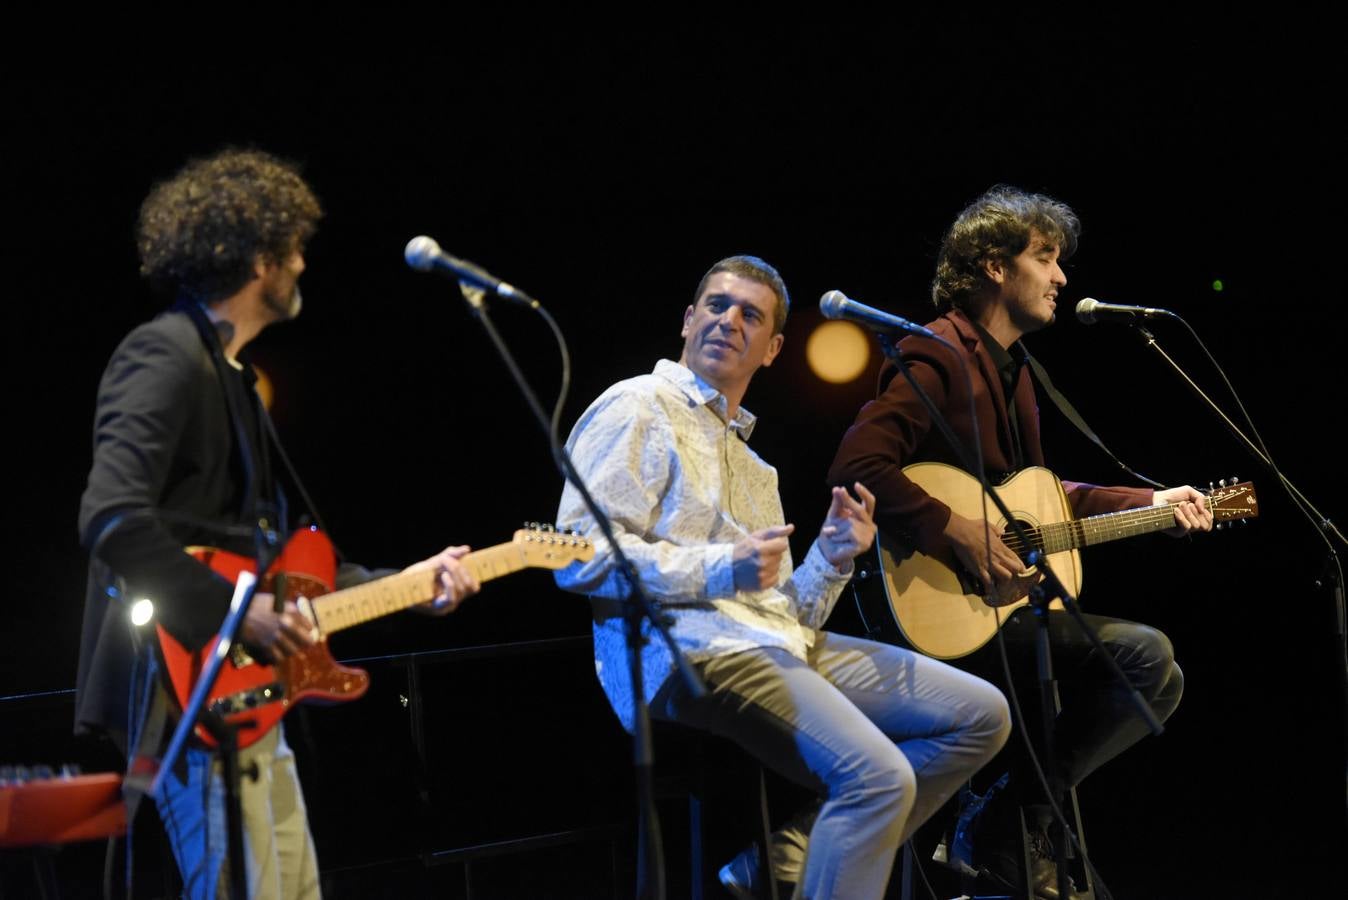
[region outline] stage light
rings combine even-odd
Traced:
[[[133,603],[130,612],[130,617],[133,625],[140,627],[145,625],[150,622],[154,614],[154,607],[152,601],[146,598],[141,598]]]
[[[866,333],[855,324],[845,321],[829,321],[818,326],[807,340],[806,355],[809,366],[816,376],[827,382],[838,384],[853,381],[865,371],[870,360],[870,343]]]
[[[1224,283],[1221,279],[1217,279],[1212,282],[1212,288],[1215,292],[1219,292],[1223,291],[1224,287]]]

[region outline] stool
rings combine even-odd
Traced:
[[[760,897],[778,900],[775,881],[771,876],[770,857],[771,832],[764,767],[732,742],[698,730],[663,720],[652,721],[656,768],[654,788],[656,799],[686,799],[688,812],[690,900],[703,900],[707,884],[713,885],[712,896],[719,896],[721,889],[717,877],[718,863],[706,859],[704,816],[706,806],[717,807],[716,792],[708,789],[707,776],[709,765],[709,755],[728,756],[745,769],[752,786],[742,801],[738,798],[725,811],[723,816],[739,816],[752,824],[743,842],[758,845],[760,873],[768,873]],[[679,760],[692,762],[685,771],[670,771]]]
[[[1066,823],[1076,838],[1075,844],[1059,832],[1056,820],[1051,827],[1050,836],[1065,842],[1064,861],[1077,888],[1076,895],[1083,898],[1095,898],[1094,885],[1090,870],[1078,853],[1076,845],[1080,846],[1081,853],[1088,853],[1076,789],[1071,787],[1065,794],[1066,800],[1062,810]],[[1030,880],[1030,829],[1027,822],[1026,805],[1022,803],[1018,809],[1018,816],[1023,869],[1026,875],[1026,896],[1034,896]]]

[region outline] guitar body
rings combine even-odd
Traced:
[[[952,551],[929,557],[883,533],[877,541],[880,581],[883,585],[884,602],[907,645],[927,655],[945,659],[962,657],[986,645],[1014,610],[1029,603],[1028,592],[1039,577],[1033,570],[990,592],[959,563]],[[1007,530],[1008,523],[990,502],[985,508],[995,529],[1001,530],[1004,543],[1024,561],[1033,550],[1040,549],[1070,595],[1078,595],[1083,581],[1079,548],[1168,529],[1177,525],[1174,506],[1162,503],[1075,519],[1060,480],[1046,468],[1034,467],[1019,471],[996,489],[1015,520],[1024,528],[1026,544]],[[980,483],[962,470],[942,463],[918,463],[904,467],[904,474],[929,494],[947,503],[955,513],[977,521],[985,519],[985,510]],[[1219,529],[1232,522],[1252,519],[1258,515],[1258,502],[1252,483],[1230,480],[1204,491],[1205,503]],[[859,609],[873,611],[878,591],[858,591]],[[867,633],[883,635],[884,629],[865,622]],[[1050,606],[1061,610],[1061,603],[1055,600]]]
[[[237,643],[230,651],[206,704],[238,728],[239,747],[250,746],[275,726],[294,704],[305,701],[334,703],[357,699],[367,691],[370,679],[366,671],[339,665],[332,656],[325,636],[319,635],[312,646],[271,666],[254,659]],[[311,527],[295,532],[258,586],[258,591],[278,592],[288,600],[312,599],[331,592],[335,585],[335,553],[325,534]],[[157,627],[161,660],[179,710],[185,706],[214,646],[214,640],[196,654],[185,649],[161,625]],[[234,582],[242,571],[253,571],[253,560],[214,548],[190,548],[188,552],[226,579]],[[203,744],[215,748],[216,742],[200,724],[194,733]]]
[[[949,550],[935,556],[928,556],[882,534],[877,542],[885,597],[906,643],[930,657],[945,659],[962,657],[987,644],[1014,610],[1029,603],[1028,594],[999,598],[994,605],[984,599],[984,587],[976,576],[966,572]],[[1031,529],[1072,519],[1071,507],[1059,479],[1046,468],[1033,467],[1018,472],[997,489],[1015,519]],[[985,518],[979,482],[958,468],[942,463],[918,463],[905,467],[904,474],[929,494],[942,500],[957,514],[977,520]],[[1082,581],[1080,553],[1076,549],[1048,554],[1049,564],[1071,594],[1078,595]],[[1005,530],[1007,522],[989,502],[988,511],[996,530]],[[1050,608],[1062,609],[1061,603],[1055,600]]]

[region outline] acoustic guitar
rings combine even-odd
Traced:
[[[963,568],[950,550],[929,557],[889,535],[881,534],[877,543],[881,577],[886,599],[904,639],[915,649],[934,658],[950,659],[968,655],[988,643],[1014,610],[1028,603],[1029,579],[1023,579],[1021,589],[993,594],[976,576]],[[1027,534],[1029,545],[1022,545],[1001,517],[991,522],[1009,548],[1024,560],[1032,550],[1040,550],[1071,595],[1078,595],[1083,580],[1079,548],[1167,529],[1176,525],[1173,506],[1162,504],[1075,519],[1060,479],[1043,467],[1030,467],[1017,473],[996,489]],[[980,482],[962,470],[943,463],[918,463],[904,467],[905,475],[929,494],[948,504],[956,514],[978,520],[985,518]],[[1219,486],[1207,493],[1207,505],[1218,523],[1258,516],[1258,502],[1251,482]],[[998,511],[989,502],[988,510],[995,516]],[[1050,608],[1063,608],[1056,599]]]

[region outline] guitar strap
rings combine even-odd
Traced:
[[[254,400],[256,404],[259,418],[265,433],[265,441],[275,450],[313,521],[327,536],[332,545],[337,560],[347,560],[346,556],[336,544],[331,531],[326,526],[316,506],[310,496],[283,445],[274,424],[261,401],[254,391]]]
[[[1081,433],[1098,447],[1118,466],[1133,477],[1158,489],[1163,489],[1164,485],[1136,472],[1113,454],[1064,395],[1056,389],[1044,367],[1026,349],[1025,358],[1039,383],[1058,409]]]
[[[247,487],[240,512],[240,518],[242,522],[254,521],[260,499],[262,474],[258,472],[255,458],[252,452],[252,443],[245,423],[243,411],[239,409],[237,399],[230,387],[229,363],[225,357],[224,350],[218,333],[201,305],[188,298],[181,298],[175,306],[185,313],[194,324],[209,354],[221,388],[234,432]]]
[[[185,300],[178,304],[194,322],[211,356],[226,396],[226,400],[236,433],[249,486],[248,496],[244,502],[256,510],[260,499],[262,474],[258,473],[248,448],[250,444],[243,418],[243,411],[238,408],[226,383],[228,365],[215,328],[199,304]],[[327,534],[338,560],[346,559],[327,528],[284,447],[269,415],[256,390],[256,380],[249,367],[247,382],[248,401],[252,406],[260,429],[259,452],[265,477],[270,480],[270,450],[275,450],[314,523]],[[283,535],[287,533],[289,519],[283,491],[277,490],[275,517],[278,529]],[[245,519],[250,518],[249,509],[244,510]]]

